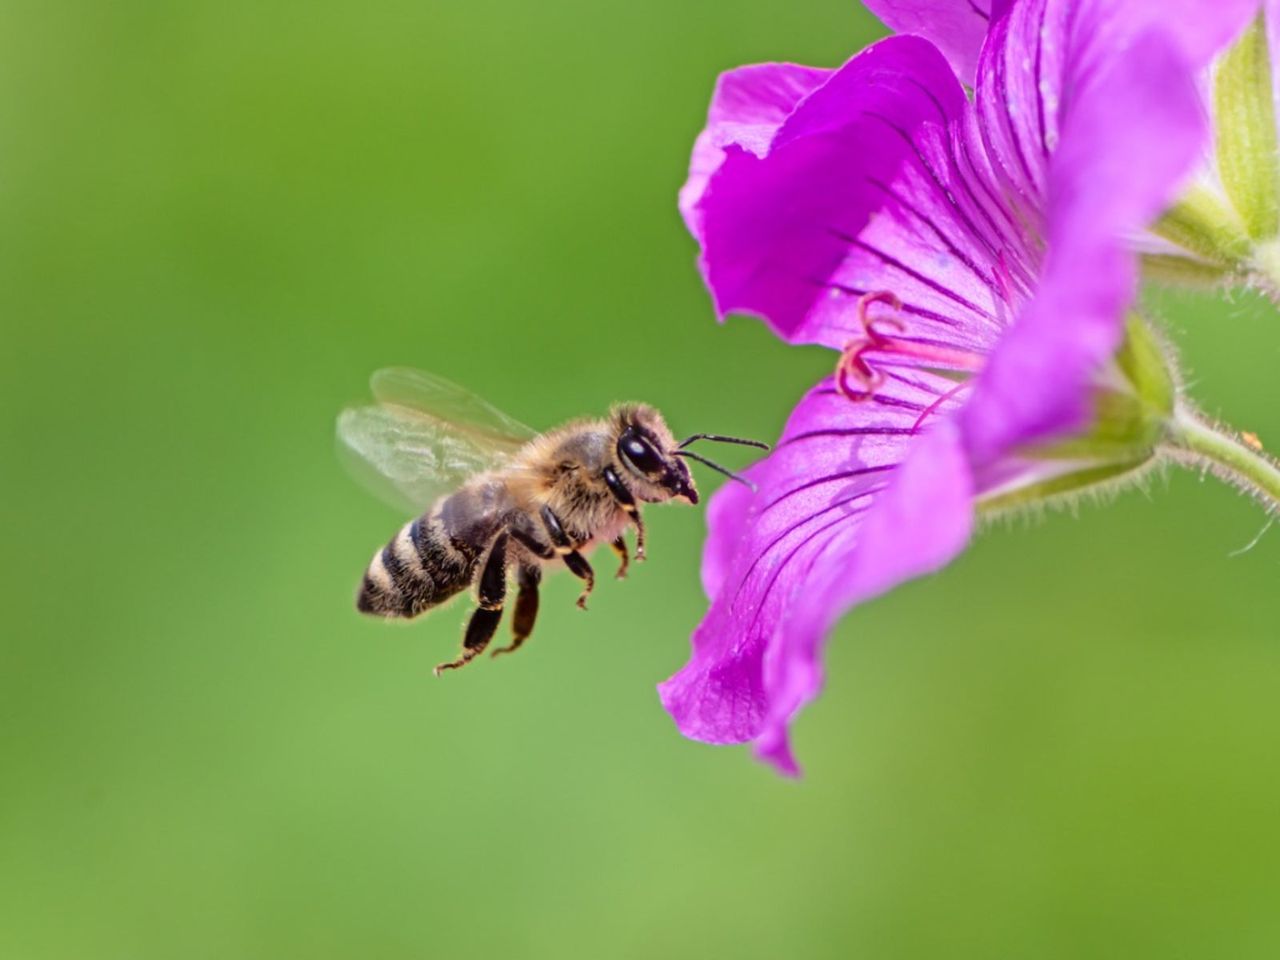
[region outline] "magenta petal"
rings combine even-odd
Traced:
[[[852,403],[826,381],[810,392],[797,407],[776,450],[749,473],[760,487],[744,511],[736,493],[732,508],[715,514],[707,553],[716,555],[718,587],[710,610],[694,634],[690,663],[660,687],[663,703],[685,736],[714,743],[745,742],[768,732],[771,739],[763,747],[784,766],[781,739],[787,721],[818,687],[820,634],[853,602],[940,563],[940,537],[953,544],[956,525],[950,515],[938,517],[930,503],[955,503],[954,484],[967,491],[963,461],[957,474],[953,443],[935,456],[934,431],[923,435],[913,429],[922,413],[953,385],[951,381],[917,372],[890,379],[871,402]],[[850,590],[826,579],[852,564],[860,571]],[[911,469],[897,469],[917,443],[925,452]],[[797,621],[809,624],[802,634],[794,628]],[[885,518],[874,521],[884,501]],[[872,538],[864,550],[864,528]],[[946,490],[929,489],[929,479]]]
[[[803,594],[787,621],[785,642],[773,644],[765,659],[764,686],[769,698],[765,721],[756,741],[756,754],[790,775],[798,772],[788,744],[788,728],[797,711],[818,694],[822,683],[821,642],[846,611],[908,580],[933,572],[948,564],[967,544],[972,528],[974,489],[968,463],[954,423],[942,420],[916,440],[908,456],[874,504],[858,532],[856,548],[835,564],[827,556],[804,586]]]
[[[723,162],[725,148],[735,146],[758,156],[765,155],[777,129],[800,101],[829,77],[833,71],[791,64],[757,64],[728,71],[718,78],[708,113],[707,124],[695,142],[688,177],[679,194],[679,208],[691,233],[701,241],[702,235],[700,204],[709,179]]]
[[[985,0],[864,0],[864,4],[889,28],[899,34],[915,34],[931,41],[944,53],[957,75],[967,84],[973,85],[979,54],[990,22],[990,4]]]
[[[739,310],[761,315],[784,339],[840,346],[849,336],[847,305],[827,308],[842,287],[855,292],[862,277],[903,264],[895,273],[901,296],[916,308],[914,314],[943,333],[958,326],[983,326],[990,314],[990,276],[976,267],[974,245],[984,251],[986,222],[964,211],[970,198],[949,198],[936,182],[938,168],[956,160],[948,152],[948,127],[967,110],[964,91],[937,50],[922,39],[902,37],[883,40],[852,59],[801,102],[777,132],[765,156],[737,146],[727,148],[724,162],[710,180],[701,202],[704,273],[720,314]],[[890,211],[874,237],[891,246],[886,250],[861,240],[871,218],[881,210]],[[953,242],[956,220],[967,218],[976,233]],[[905,264],[912,259],[928,261],[928,276]]]
[[[1044,206],[1048,160],[1057,148],[1063,114],[1073,109],[1081,79],[1109,70],[1114,61],[1125,59],[1142,36],[1154,31],[1163,33],[1193,71],[1205,65],[1228,41],[1238,35],[1259,7],[1257,0],[1024,0],[997,4],[987,42],[978,65],[975,104],[980,116],[981,135],[999,181],[1011,201],[1029,211]],[[1123,88],[1111,88],[1123,96]]]
[[[1063,101],[1063,56],[1072,46],[1070,0],[1026,0],[1011,5],[993,21],[990,37],[980,59],[975,90],[975,103],[982,146],[990,159],[997,184],[1007,203],[1019,210],[1021,215],[1033,218],[1033,225],[1038,231],[1043,211],[1047,162],[1058,141],[1058,113]]]
[[[709,532],[704,550],[701,568],[701,576],[704,590],[710,599],[720,591],[734,558],[747,531],[748,517],[753,498],[752,490],[742,484],[729,483],[724,485],[711,497],[706,509]]]
[[[1085,29],[1106,31],[1107,43],[1115,48],[1126,46],[1137,36],[1154,28],[1165,33],[1195,68],[1203,67],[1242,32],[1264,4],[1257,0],[1132,0],[1118,3],[1113,0],[1092,0]]]
[[[1135,274],[1132,256],[1124,250],[1124,240],[1150,222],[1171,199],[1199,153],[1205,128],[1189,65],[1167,37],[1153,32],[1134,39],[1125,53],[1102,66],[1088,64],[1081,80],[1069,72],[1063,90],[1072,107],[1063,117],[1061,139],[1048,170],[1049,250],[1039,290],[991,359],[962,417],[971,453],[977,460],[991,460],[1015,444],[1042,438],[1082,425],[1089,413],[1089,380],[1114,352],[1122,332],[1125,312],[1134,294]]]

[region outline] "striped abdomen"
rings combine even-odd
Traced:
[[[363,578],[357,598],[357,610],[386,617],[413,617],[466,589],[472,581],[479,552],[451,537],[445,531],[438,509],[405,525],[387,545],[374,556]]]

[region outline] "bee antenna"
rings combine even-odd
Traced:
[[[757,491],[756,485],[746,478],[733,472],[709,459],[687,450],[678,449],[674,451],[674,455],[694,460],[707,466],[733,480],[741,483],[750,488],[753,492]]]
[[[759,441],[722,435],[702,433],[698,433],[690,436],[680,442],[677,449],[683,449],[696,441],[703,440],[749,446],[769,451],[769,445]]]

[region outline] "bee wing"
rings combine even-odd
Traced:
[[[387,368],[373,373],[370,386],[377,403],[347,407],[340,413],[337,423],[338,448],[357,479],[394,506],[420,511],[473,475],[503,465],[536,432],[455,384],[434,374],[406,368]]]

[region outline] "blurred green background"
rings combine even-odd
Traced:
[[[332,419],[379,365],[408,364],[446,373],[540,428],[630,397],[659,404],[678,429],[775,436],[799,391],[831,367],[828,353],[784,348],[749,319],[716,326],[673,201],[717,71],[764,58],[834,65],[880,30],[854,2],[373,2],[24,3],[0,6],[0,472],[4,509],[0,623],[0,956],[17,960],[336,957],[1274,957],[1280,949],[1279,530],[1239,557],[1264,522],[1259,509],[1215,482],[1177,473],[1101,506],[991,529],[958,564],[850,615],[830,649],[828,689],[795,729],[806,779],[787,783],[739,750],[684,742],[658,705],[653,685],[679,667],[704,604],[697,581],[701,510],[650,510],[651,561],[624,583],[604,582],[586,616],[567,577],[550,582],[538,631],[527,651],[435,681],[429,668],[455,651],[464,605],[401,629],[358,618],[351,600],[365,561],[403,521],[350,482],[333,457]],[[1195,394],[1233,423],[1280,443],[1277,317],[1259,304],[1166,297],[1156,306],[1182,349]]]

